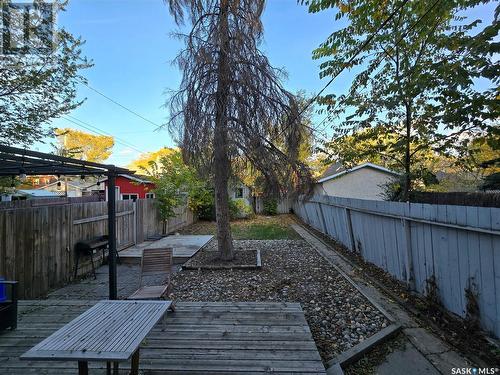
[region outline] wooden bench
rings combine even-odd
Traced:
[[[171,305],[170,301],[107,301],[101,301],[22,355],[19,359],[26,360],[39,360],[78,361],[79,375],[88,375],[88,361],[106,361],[109,375],[113,362],[114,372],[118,372],[118,363],[131,359],[131,374],[137,375],[139,363],[139,347],[141,343],[156,323],[165,316]]]

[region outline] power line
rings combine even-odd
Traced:
[[[391,48],[390,51],[384,50],[384,54],[391,58],[393,57],[388,53],[393,51],[393,50],[422,20],[424,18],[430,13],[441,0],[436,0],[427,10],[424,14],[419,17],[413,24],[408,27],[406,31],[405,31]],[[366,46],[369,40],[367,40],[356,53],[342,68],[325,86],[306,106],[303,111],[301,111],[297,117],[298,118],[321,94],[345,68]],[[384,22],[370,38],[373,39],[373,38],[387,22]],[[318,126],[324,123],[329,117],[328,114],[318,125]],[[386,21],[390,20],[394,16],[394,12],[393,12]],[[407,2],[406,0],[399,9],[401,9]]]
[[[118,140],[123,144],[127,146],[135,147],[135,145],[121,138],[117,137],[117,136],[98,127],[82,120],[77,118],[74,116],[70,115],[66,115],[66,120],[71,121],[75,124],[75,121],[81,124],[82,128],[84,125],[91,128],[95,131],[102,135],[105,135],[110,136]],[[68,119],[67,117],[71,118],[72,120]]]
[[[434,8],[441,0],[436,0],[426,12],[421,16],[411,25],[408,28],[405,32],[396,42],[391,48],[390,52],[405,38],[409,33],[409,32],[413,30],[417,24],[421,22],[423,18],[425,18]],[[390,57],[391,57],[385,49],[384,50],[384,54],[386,54]]]
[[[299,113],[290,124],[299,118],[317,99],[336,78],[342,73],[344,69],[350,65],[354,60],[365,48],[374,38],[378,33],[398,12],[402,10],[409,0],[404,0],[399,7],[392,12],[376,30],[373,34],[368,37],[358,48],[355,53],[348,61],[343,64],[341,68],[327,83],[306,105]],[[287,127],[280,132],[280,136],[290,126],[289,124]]]
[[[353,56],[346,62],[345,62],[341,68],[327,83],[306,105],[299,113],[290,124],[300,117],[318,98],[335,79],[342,73],[344,69],[350,65],[354,60],[374,38],[378,33],[398,12],[402,10],[409,0],[404,0],[399,7],[392,12],[377,29],[371,36],[367,38],[363,44],[358,48]],[[406,31],[398,40],[395,44],[395,46],[399,44],[403,39],[421,20],[427,16],[430,12],[441,0],[436,0],[431,6],[423,15],[418,18],[416,22],[411,25]],[[287,130],[290,125],[286,126],[280,133],[280,135]],[[387,51],[383,52],[390,57]],[[325,118],[321,123],[327,119]]]
[[[80,80],[80,82],[90,89],[108,100],[116,105],[138,117],[150,124],[154,126],[155,126],[155,130],[159,130],[162,126],[152,121],[131,109],[122,104],[115,100],[89,85],[89,84],[82,80]]]
[[[114,135],[99,128],[70,115],[66,115],[68,116],[63,116],[63,118],[72,123],[83,128],[99,135],[104,135],[113,137],[117,143],[141,153],[146,153],[146,152],[137,148],[132,144],[122,139],[115,136]]]
[[[71,115],[66,115],[69,117],[65,117],[66,120],[71,122],[84,128],[100,135],[105,135],[113,137],[116,142],[121,144],[134,150],[141,153],[145,153],[145,151],[139,149],[133,144],[121,138],[117,137],[111,133],[105,131],[93,125],[83,121]]]

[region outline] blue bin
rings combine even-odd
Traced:
[[[2,302],[7,300],[6,285],[0,282],[0,302]],[[4,278],[0,277],[0,281],[6,280]]]

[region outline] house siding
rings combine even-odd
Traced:
[[[377,200],[384,200],[383,196],[384,190],[383,186],[395,178],[392,174],[371,168],[367,167],[346,173],[338,177],[316,184],[314,193],[319,194],[350,198]]]
[[[126,178],[122,176],[116,176],[116,185],[119,189],[120,196],[116,198],[120,200],[122,199],[121,195],[126,194],[137,194],[139,199],[143,199],[146,198],[146,193],[151,192],[155,187],[153,183],[139,183]],[[106,180],[106,190],[109,183]]]
[[[228,188],[229,198],[232,199],[244,199],[251,207],[252,205],[252,200],[251,189],[245,185],[241,184],[242,185],[231,186]],[[237,195],[237,190],[241,188],[243,191],[243,196],[238,198]]]

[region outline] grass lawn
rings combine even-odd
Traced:
[[[290,215],[264,216],[258,215],[251,219],[243,220],[239,220],[231,222],[233,238],[237,240],[257,240],[300,239],[300,237],[290,226],[294,221]],[[215,222],[208,222],[200,221],[187,228],[179,231],[184,234],[216,234],[216,226]]]
[[[234,239],[242,239],[265,240],[288,239],[301,239],[292,228],[279,226],[273,224],[243,223],[238,223],[233,225],[232,226],[232,232]]]

